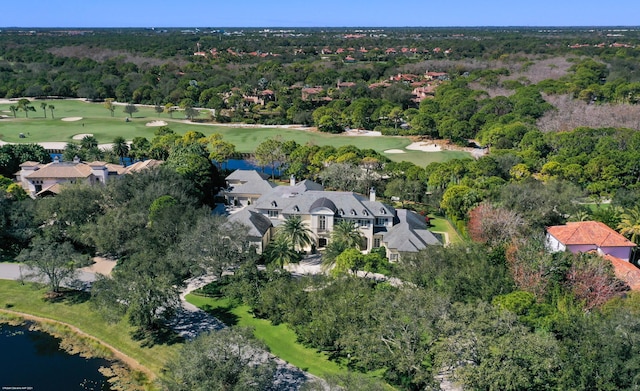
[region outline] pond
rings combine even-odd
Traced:
[[[106,367],[110,365],[109,361],[102,359],[87,359],[77,355],[70,355],[59,349],[60,340],[41,331],[30,331],[28,325],[14,326],[0,323],[0,390],[24,390],[43,391],[76,390],[107,391],[112,390],[106,378],[97,370],[101,367]]]

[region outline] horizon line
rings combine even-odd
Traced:
[[[640,25],[608,24],[604,25],[464,25],[420,26],[416,25],[394,26],[371,25],[331,26],[300,26],[288,25],[238,26],[172,26],[0,26],[0,29],[171,29],[204,28],[208,29],[225,28],[247,28],[251,29],[268,28],[289,28],[320,29],[324,28],[339,29],[366,28],[387,28],[391,29],[412,28],[422,28],[426,29],[433,28],[612,28],[616,27],[635,28],[640,28]]]

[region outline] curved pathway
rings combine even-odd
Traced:
[[[206,276],[198,277],[187,280],[185,289],[180,294],[180,299],[183,307],[176,314],[170,325],[173,329],[186,339],[190,339],[194,338],[201,333],[224,328],[226,325],[216,318],[212,316],[185,300],[187,294],[208,284],[216,279],[216,277],[208,275]],[[275,356],[270,354],[271,358],[276,362],[277,367],[274,384],[275,389],[285,391],[298,391],[307,381],[317,381],[324,385],[323,380],[315,376],[303,371],[296,367]]]
[[[189,293],[215,280],[213,276],[203,276],[186,281],[186,287],[180,294],[182,308],[178,310],[174,318],[169,324],[178,334],[186,339],[192,339],[201,333],[220,329],[227,327],[219,320],[186,301],[185,297]],[[320,378],[303,371],[296,367],[275,356],[271,355],[277,365],[276,378],[274,382],[275,389],[283,391],[298,391],[308,380],[323,382]],[[0,279],[17,280],[23,279],[22,265],[17,263],[0,263]],[[70,284],[72,288],[87,290],[95,279],[95,273],[87,271],[80,271],[78,275],[78,282]],[[111,346],[105,344],[120,359],[135,368],[143,367],[138,363]],[[89,336],[80,330],[63,322],[59,322],[71,327],[80,334]],[[38,318],[27,314],[19,314],[25,317]],[[52,321],[48,319],[40,318],[43,320]]]

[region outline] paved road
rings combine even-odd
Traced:
[[[28,274],[28,270],[21,264],[17,263],[0,263],[0,279],[13,280],[21,280],[25,274]],[[80,284],[78,287],[77,283],[72,285],[72,287],[75,288],[81,287],[83,289],[88,289],[93,281],[97,280],[96,279],[95,273],[87,272],[83,271],[79,271],[77,275],[77,279]],[[30,281],[37,281],[33,277]]]

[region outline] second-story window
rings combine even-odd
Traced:
[[[375,226],[384,226],[386,225],[388,220],[385,218],[376,218]]]
[[[318,219],[318,226],[319,230],[326,230],[326,216],[319,216]]]
[[[276,210],[268,210],[268,216],[271,218],[277,218],[278,216],[278,211]]]

